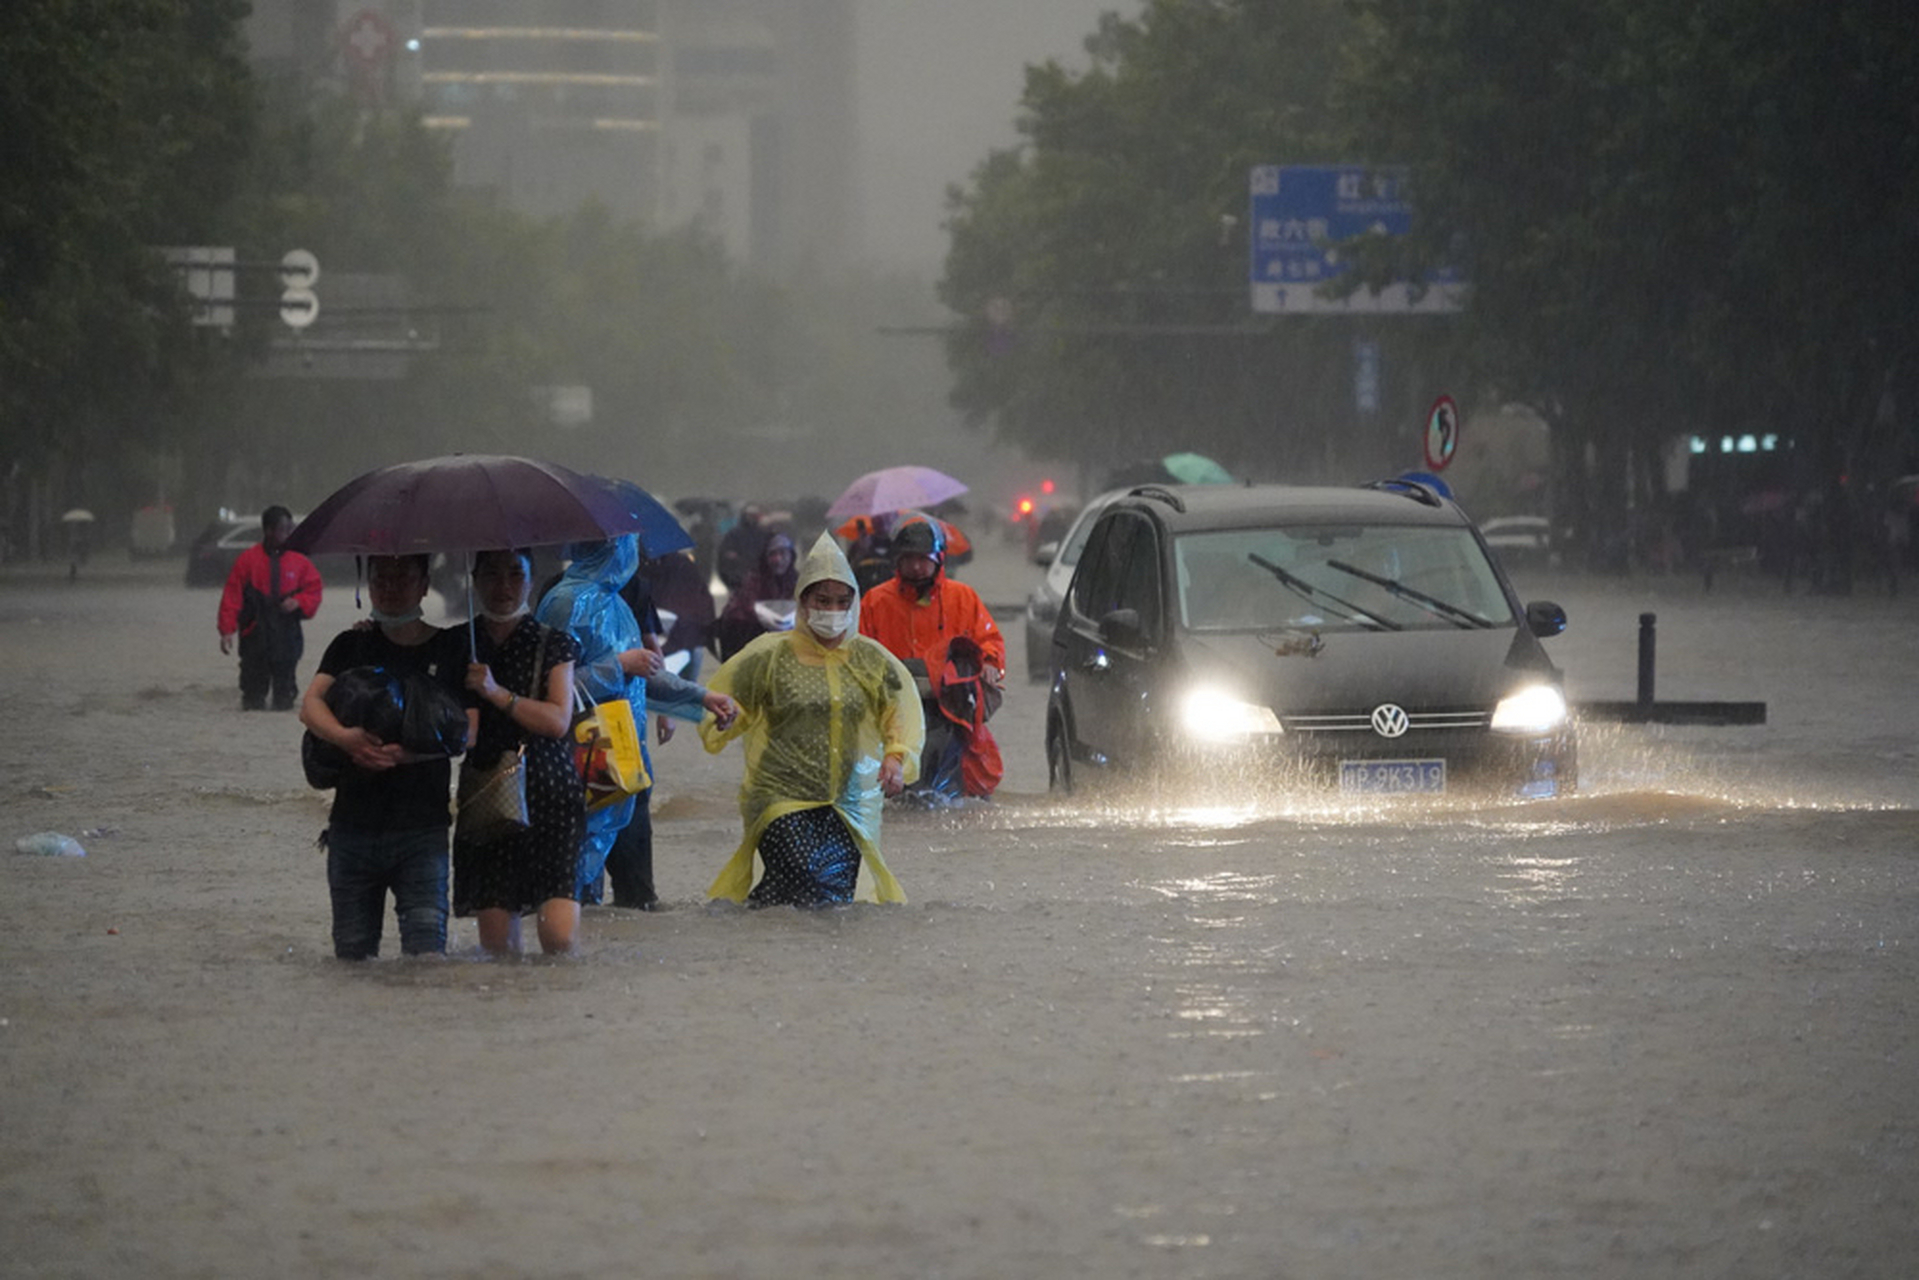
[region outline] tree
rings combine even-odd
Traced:
[[[1108,14],[1088,43],[1092,67],[1072,75],[1055,63],[1029,68],[1019,124],[1024,143],[988,157],[949,199],[951,243],[939,297],[963,319],[947,347],[957,383],[953,399],[969,419],[1040,457],[1075,460],[1099,470],[1184,447],[1211,453],[1248,475],[1300,475],[1326,466],[1386,465],[1391,440],[1354,441],[1350,389],[1354,327],[1343,319],[1255,320],[1248,315],[1244,215],[1252,165],[1341,161],[1331,90],[1347,25],[1339,4],[1309,0],[1286,5],[1229,0],[1204,5],[1155,0],[1132,22]],[[1416,323],[1379,336],[1401,368],[1417,363],[1411,352],[1440,338],[1432,326]]]
[[[1646,479],[1662,445],[1680,432],[1715,433],[1781,425],[1836,512],[1846,476],[1875,445],[1877,410],[1913,364],[1919,174],[1914,107],[1919,45],[1901,8],[1875,0],[1543,0],[1520,7],[1491,0],[1364,0],[1346,99],[1362,146],[1415,161],[1427,257],[1467,246],[1474,289],[1468,322],[1486,369],[1514,396],[1537,404],[1553,419],[1564,462],[1562,490],[1586,528],[1625,531],[1630,506],[1657,495]],[[1601,559],[1623,564],[1621,539]]]
[[[149,402],[177,394],[194,340],[176,280],[149,251],[156,244],[191,243],[208,228],[244,154],[251,91],[239,35],[244,0],[19,0],[0,9],[0,138],[5,138],[7,189],[0,206],[0,452],[40,478],[88,466],[111,467],[125,452],[153,442]]]

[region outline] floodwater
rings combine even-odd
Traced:
[[[82,836],[87,858],[0,858],[0,1270],[19,1275],[530,1275],[1007,1277],[1908,1276],[1919,1261],[1919,742],[1914,598],[1786,599],[1768,582],[1525,580],[1524,595],[1558,598],[1573,622],[1550,646],[1577,700],[1634,697],[1640,612],[1657,612],[1659,698],[1766,702],[1767,724],[1740,728],[1586,725],[1579,796],[1555,802],[1340,803],[1226,778],[1202,790],[1046,796],[1039,687],[1015,683],[996,722],[1009,770],[998,804],[963,814],[889,813],[885,844],[912,902],[815,914],[708,909],[701,891],[737,839],[737,756],[707,757],[685,736],[658,753],[657,872],[666,912],[587,911],[582,955],[561,962],[486,963],[459,921],[451,961],[339,965],[328,957],[317,796],[301,786],[291,720],[241,714],[211,627],[215,598],[147,568],[98,566],[83,581],[0,579],[0,681],[16,731],[0,748],[8,839],[48,828]],[[968,571],[991,602],[1017,603],[1030,572],[991,546]],[[310,656],[353,612],[338,588],[309,634]]]

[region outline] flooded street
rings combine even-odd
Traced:
[[[21,575],[0,582],[0,683],[15,731],[0,746],[8,850],[0,862],[0,1248],[9,1276],[458,1275],[732,1277],[1908,1276],[1919,1253],[1919,729],[1919,598],[1784,599],[1772,582],[1521,580],[1522,593],[1564,603],[1571,628],[1548,644],[1575,701],[1634,697],[1639,613],[1657,612],[1661,699],[1765,701],[1768,723],[1746,728],[1586,725],[1578,797],[1547,803],[1346,804],[1229,779],[1202,796],[1147,789],[1054,800],[1045,794],[1041,686],[1013,683],[997,720],[1008,776],[996,805],[959,814],[889,813],[884,843],[911,902],[816,914],[708,909],[702,891],[737,839],[738,755],[706,757],[689,731],[657,753],[656,872],[665,912],[586,911],[581,956],[560,962],[477,960],[471,921],[456,921],[450,960],[340,965],[329,957],[319,794],[303,786],[291,717],[243,714],[212,626],[216,595],[122,562],[77,583]],[[994,605],[1020,602],[1034,571],[989,547],[966,575]],[[300,674],[353,615],[350,588],[330,587]],[[16,855],[12,840],[45,829],[79,836],[86,858]]]

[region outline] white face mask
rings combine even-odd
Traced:
[[[842,636],[849,628],[851,617],[850,610],[827,611],[823,610],[810,610],[808,614],[808,625],[815,635],[823,639],[832,639]]]
[[[399,613],[388,613],[377,608],[370,608],[369,613],[371,620],[380,625],[397,627],[419,620],[423,615],[422,609],[417,606],[408,611]]]
[[[522,606],[508,613],[499,613],[483,608],[479,610],[482,617],[491,622],[498,624],[502,624],[514,621],[526,614],[528,610],[526,606]]]

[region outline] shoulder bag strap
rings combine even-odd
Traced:
[[[549,628],[536,621],[535,625],[540,629],[533,664],[529,679],[529,689],[527,695],[532,701],[543,701],[541,685],[543,672],[543,660]]]

